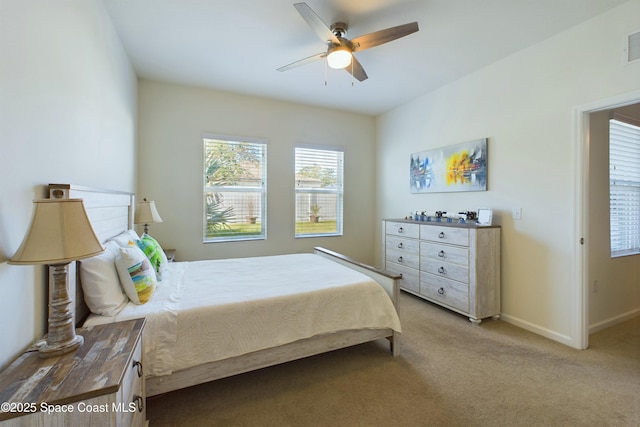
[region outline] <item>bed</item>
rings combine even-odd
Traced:
[[[365,342],[387,339],[393,356],[399,355],[398,283],[400,276],[381,271],[324,248],[315,248],[314,253],[188,262],[167,263],[151,299],[144,304],[127,303],[113,315],[100,315],[89,311],[78,279],[84,274],[82,261],[71,273],[75,296],[75,313],[78,323],[88,327],[99,324],[142,317],[147,318],[144,337],[147,397],[213,380]],[[132,229],[134,198],[132,194],[114,191],[94,189],[67,184],[50,184],[50,198],[82,198],[95,231],[102,242],[109,245]]]

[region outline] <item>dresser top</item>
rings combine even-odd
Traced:
[[[0,402],[37,404],[62,405],[116,392],[120,387],[134,349],[145,322],[144,318],[78,329],[77,334],[84,337],[84,343],[74,352],[57,357],[41,358],[36,348],[24,353],[0,374]],[[0,420],[14,417],[22,414],[0,412]]]
[[[442,222],[433,221],[418,221],[410,219],[383,219],[383,221],[413,224],[423,225],[440,226],[460,228],[480,229],[483,228],[500,228],[500,225],[480,225],[473,223],[460,223],[456,221],[452,222],[447,222],[445,218]]]

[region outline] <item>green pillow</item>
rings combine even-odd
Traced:
[[[152,237],[146,234],[143,234],[140,240],[136,241],[137,246],[142,250],[149,260],[154,268],[158,280],[162,280],[162,271],[164,267],[165,259],[163,250],[157,241]]]

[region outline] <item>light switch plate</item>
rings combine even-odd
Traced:
[[[517,207],[512,209],[512,219],[515,220],[521,220],[522,218],[522,208]]]

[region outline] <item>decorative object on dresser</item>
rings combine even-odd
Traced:
[[[102,253],[104,249],[95,234],[87,216],[82,199],[45,199],[34,201],[34,213],[30,227],[21,245],[15,254],[8,262],[17,265],[49,265],[53,267],[53,281],[49,294],[48,333],[46,340],[39,347],[39,354],[43,357],[53,357],[62,355],[75,350],[82,345],[83,339],[75,334],[75,327],[73,323],[73,314],[70,308],[71,301],[68,289],[68,265],[73,261],[93,256]]]
[[[403,275],[400,284],[401,289],[454,311],[466,315],[473,324],[478,324],[486,317],[500,318],[500,234],[501,230],[499,226],[480,226],[473,224],[422,222],[407,220],[383,220],[383,265],[386,270]]]
[[[148,235],[148,228],[149,224],[154,223],[162,223],[163,221],[158,212],[154,201],[148,201],[145,197],[142,202],[138,202],[136,206],[135,216],[134,221],[135,224],[144,224],[144,233]]]
[[[143,426],[146,422],[145,402],[146,397],[144,372],[142,361],[142,336],[145,324],[145,318],[86,328],[77,329],[78,336],[84,336],[84,344],[77,352],[56,358],[42,359],[35,355],[35,351],[26,351],[0,374],[0,400],[3,404],[0,414],[0,427],[17,426]]]
[[[411,154],[410,159],[410,193],[441,192],[482,191],[487,191],[487,137],[469,142]]]
[[[490,209],[482,208],[483,209],[478,209],[477,214],[477,219],[476,224],[484,226],[488,226],[492,225],[493,211],[494,210]]]

